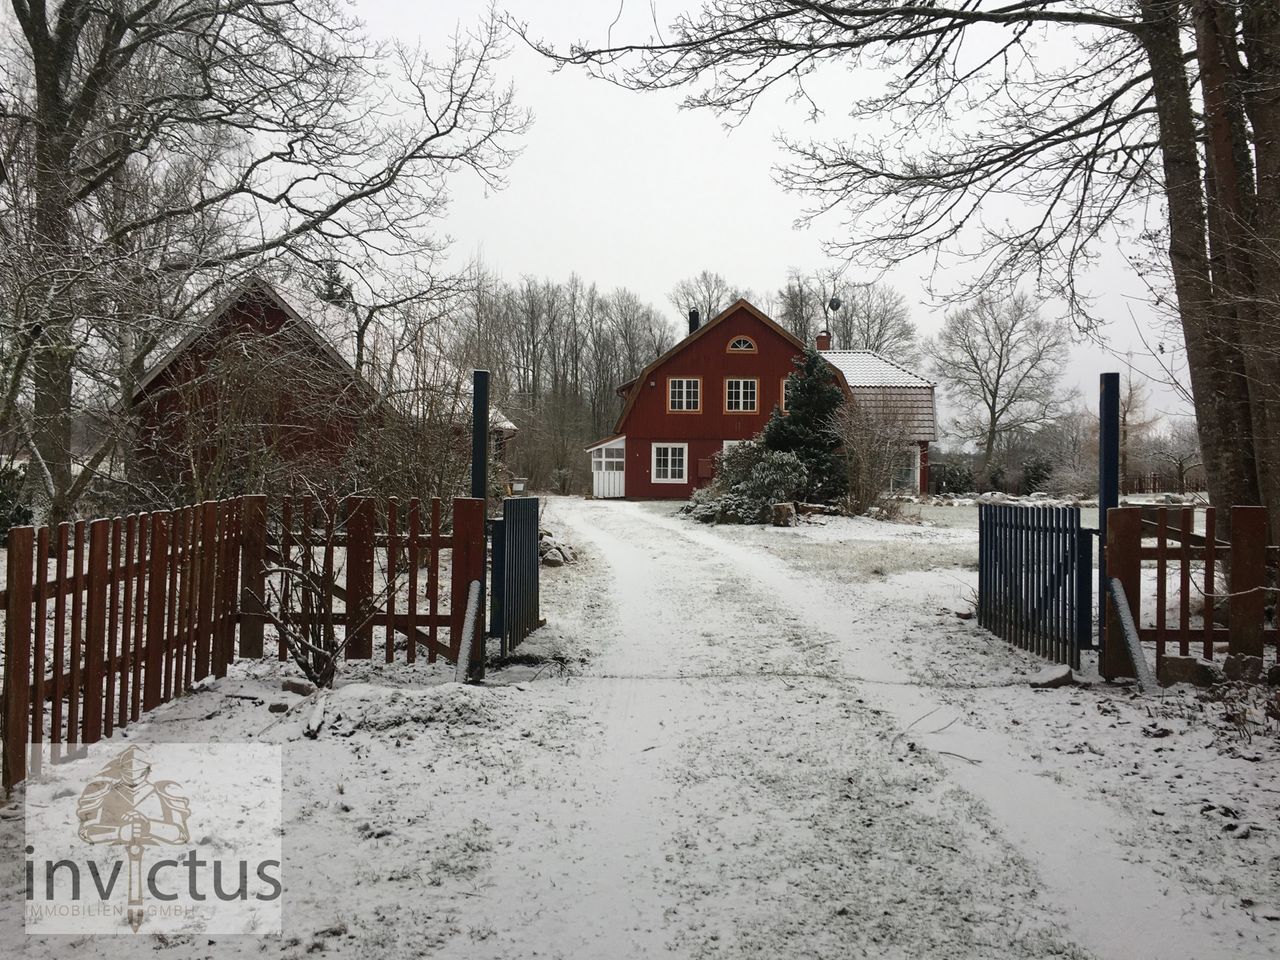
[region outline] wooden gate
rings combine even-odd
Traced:
[[[1092,632],[1092,530],[1081,527],[1079,507],[1021,506],[986,504],[979,506],[979,624],[1012,644],[1052,660],[1079,669],[1081,649],[1089,645]]]
[[[1154,644],[1154,661],[1157,677],[1164,678],[1167,656],[1195,656],[1210,661],[1223,652],[1263,658],[1267,647],[1276,645],[1280,630],[1268,624],[1266,608],[1273,591],[1268,585],[1280,576],[1280,547],[1268,544],[1268,510],[1262,506],[1231,506],[1229,540],[1220,539],[1224,529],[1216,509],[1208,506],[1200,514],[1203,526],[1197,529],[1197,511],[1190,507],[1123,507],[1110,509],[1108,524],[1107,577],[1116,579],[1122,589],[1141,644]],[[1099,672],[1107,679],[1134,675],[1136,669],[1123,642],[1118,608],[1114,599],[1107,606],[1107,624]]]
[[[500,638],[502,655],[506,656],[533,631],[541,625],[539,598],[539,502],[537,498],[509,498],[503,501],[503,518],[493,521],[492,542],[491,635]]]

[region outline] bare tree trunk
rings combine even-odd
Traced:
[[[1215,299],[1208,257],[1205,200],[1198,154],[1195,121],[1179,36],[1178,3],[1174,0],[1140,0],[1146,28],[1140,35],[1151,67],[1153,91],[1160,125],[1160,142],[1169,218],[1169,252],[1186,350],[1211,501],[1220,506],[1260,503],[1247,383],[1240,349],[1230,340],[1229,319]]]
[[[31,364],[34,422],[30,439],[46,469],[50,486],[45,522],[56,523],[69,519],[71,505],[66,498],[71,484],[71,433],[75,347],[72,341],[73,308],[69,301],[69,285],[61,282],[69,257],[68,245],[70,200],[65,179],[58,174],[70,165],[70,153],[56,133],[46,128],[39,132],[36,145],[35,208],[37,268],[41,273],[38,282],[44,303]]]
[[[1280,13],[1273,0],[1246,0],[1242,5],[1243,46],[1249,63],[1247,79],[1241,83],[1243,107],[1253,129],[1256,176],[1256,191],[1250,236],[1255,245],[1258,299],[1249,352],[1258,366],[1255,402],[1263,412],[1266,433],[1258,436],[1266,442],[1259,450],[1259,476],[1263,503],[1270,508],[1272,542],[1280,542]]]

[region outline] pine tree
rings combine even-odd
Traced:
[[[847,482],[838,454],[839,441],[832,427],[833,416],[845,398],[832,368],[815,350],[810,349],[796,361],[796,371],[790,374],[787,381],[788,412],[784,413],[776,406],[762,434],[763,443],[769,449],[794,453],[805,466],[808,480],[804,498],[809,502],[833,502],[845,493]]]

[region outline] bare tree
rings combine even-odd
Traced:
[[[1147,411],[1148,391],[1144,381],[1135,378],[1131,368],[1125,376],[1119,399],[1120,425],[1119,447],[1120,451],[1120,474],[1122,478],[1129,476],[1130,455],[1135,449],[1142,447],[1157,419]]]
[[[704,324],[716,316],[742,295],[741,291],[731,286],[720,274],[704,270],[695,276],[681,280],[673,288],[667,297],[682,319],[687,317],[690,310],[697,309]]]
[[[1035,433],[1032,444],[1035,451],[1048,457],[1052,465],[1050,491],[1061,496],[1079,496],[1098,491],[1098,417],[1082,405],[1073,405]]]
[[[1153,437],[1149,444],[1150,454],[1153,459],[1172,468],[1179,490],[1186,490],[1189,473],[1202,465],[1199,438],[1194,423],[1184,420],[1176,423],[1166,431]]]
[[[890,405],[861,403],[854,399],[840,405],[832,420],[832,428],[840,441],[839,455],[847,471],[848,487],[844,505],[851,515],[864,515],[876,508],[884,509],[895,476],[904,468],[911,466],[912,458],[918,456],[918,448],[912,443],[911,434],[902,418],[893,416]]]
[[[915,328],[910,319],[905,296],[891,287],[878,283],[845,285],[841,293],[841,306],[835,313],[835,323],[839,331],[835,345],[841,349],[868,350],[880,353],[900,363],[911,364],[919,359]]]
[[[1157,241],[1164,244],[1212,497],[1217,504],[1262,503],[1270,506],[1275,532],[1280,532],[1280,338],[1275,318],[1280,299],[1280,88],[1280,18],[1273,0],[1131,0],[972,3],[948,0],[921,4],[852,0],[837,4],[794,0],[709,0],[653,38],[576,44],[564,53],[539,44],[545,54],[636,90],[684,89],[684,104],[741,116],[766,92],[782,85],[813,114],[821,108],[807,81],[827,63],[877,71],[878,83],[841,114],[882,117],[883,123],[824,140],[788,140],[792,160],[781,173],[783,185],[812,197],[811,218],[839,210],[847,226],[831,250],[881,268],[921,254],[955,253],[976,267],[961,298],[1005,281],[1034,277],[1042,292],[1064,297],[1081,323],[1091,322],[1091,305],[1078,284],[1109,230],[1157,205],[1166,213]]]
[[[953,425],[958,438],[976,443],[981,451],[981,470],[988,474],[1001,441],[1015,432],[1053,420],[1062,404],[1058,383],[1070,339],[1067,324],[1041,317],[1032,298],[1020,293],[1004,297],[992,294],[982,294],[965,307],[949,312],[937,337],[924,345],[932,360],[934,375],[945,383],[944,392],[960,410]]]
[[[0,148],[3,152],[0,236],[23,239],[24,257],[6,260],[14,346],[5,357],[9,395],[30,392],[30,448],[43,469],[50,517],[65,518],[73,504],[71,425],[80,401],[78,377],[91,331],[132,317],[132,300],[102,293],[128,288],[132,278],[155,278],[165,295],[148,304],[164,341],[181,318],[232,270],[250,268],[270,256],[307,264],[356,259],[376,249],[378,261],[435,257],[441,246],[428,229],[446,204],[450,177],[466,170],[497,186],[527,119],[493,72],[503,53],[498,22],[492,14],[472,32],[459,31],[439,60],[413,49],[372,45],[337,0],[127,0],[107,5],[65,0],[55,8],[29,0],[10,0],[19,28],[0,35]],[[175,180],[189,185],[185,191],[158,189]],[[133,344],[147,346],[146,330]],[[113,189],[124,195],[104,203]]]

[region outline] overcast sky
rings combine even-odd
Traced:
[[[446,227],[459,265],[476,256],[511,281],[525,274],[564,280],[573,271],[607,289],[625,285],[659,308],[672,311],[665,295],[678,280],[704,269],[720,272],[731,284],[760,291],[780,288],[790,267],[812,270],[826,262],[820,244],[843,228],[837,216],[801,231],[793,225],[803,209],[803,198],[784,193],[772,180],[772,168],[785,159],[773,138],[779,130],[812,133],[802,109],[779,97],[761,104],[746,121],[730,132],[711,112],[678,110],[676,94],[641,94],[622,90],[573,70],[553,73],[547,62],[518,45],[504,65],[522,102],[536,117],[503,192],[491,193],[459,180]],[[1093,344],[1077,345],[1066,378],[1095,410],[1098,372],[1121,369],[1129,352],[1136,367],[1154,371],[1135,328],[1151,324],[1145,288],[1119,250],[1110,250],[1092,277],[1113,355]],[[440,51],[457,23],[475,21],[489,0],[357,0],[357,9],[375,36],[394,37]],[[562,45],[577,39],[603,40],[620,9],[617,0],[507,0],[504,7],[529,24],[533,34]],[[888,278],[912,303],[912,318],[926,335],[937,328],[942,315],[925,293],[929,264],[900,267]],[[623,0],[621,21],[613,30],[614,39],[649,35],[653,30],[649,0]],[[684,0],[653,0],[659,26],[665,27]],[[1162,411],[1181,411],[1174,392],[1155,386],[1153,404]],[[855,121],[832,109],[818,124],[836,134]],[[857,81],[837,76],[826,88],[838,99],[840,83]]]

